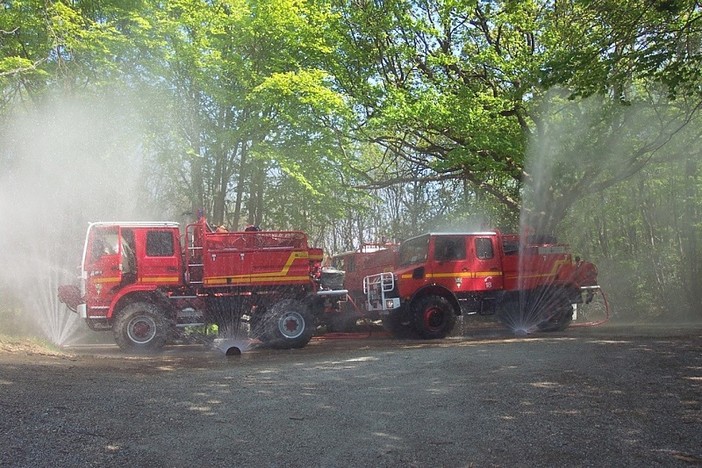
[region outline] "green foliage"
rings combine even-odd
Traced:
[[[340,87],[364,107],[359,116],[368,139],[407,160],[447,177],[469,181],[474,191],[488,195],[517,212],[523,156],[529,130],[528,98],[533,89],[539,54],[533,44],[541,13],[534,2],[491,2],[487,3],[394,1],[380,3],[366,2],[344,10],[338,25],[343,39],[335,57],[343,61],[333,65]],[[355,66],[352,71],[348,66],[350,57]]]
[[[557,4],[564,7],[554,11],[547,44],[550,51],[543,70],[544,85],[566,84],[575,88],[577,95],[615,92],[614,98],[626,98],[623,94],[633,77],[641,77],[665,84],[671,95],[694,93],[700,94],[698,69],[694,70],[701,57],[699,20],[702,13],[696,1],[652,2],[635,0],[624,2],[600,0],[570,4]]]

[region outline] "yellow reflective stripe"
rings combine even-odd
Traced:
[[[278,276],[283,275],[287,275],[288,272],[293,263],[297,259],[306,259],[310,257],[307,251],[299,251],[297,252],[292,252],[289,257],[286,263],[281,271],[274,272],[260,273],[245,275],[238,275],[231,277],[234,278],[244,277],[249,278],[266,278]]]
[[[121,281],[121,277],[103,277],[101,278],[93,278],[92,281],[94,283],[117,283]]]
[[[471,279],[476,278],[483,278],[491,276],[501,276],[504,274],[499,271],[480,271],[476,272],[457,272],[435,273],[430,273],[423,276],[426,278],[438,279],[451,278],[467,278]],[[401,276],[401,279],[410,279],[413,277],[412,273],[406,273]]]
[[[439,273],[427,274],[426,277],[430,278],[482,278],[490,276],[502,276],[502,272],[496,271],[483,271],[481,272],[461,272]]]
[[[292,279],[298,279],[302,278],[309,279],[307,276],[303,277],[290,277],[286,276],[295,260],[300,259],[306,259],[310,257],[307,251],[299,251],[297,252],[292,252],[288,258],[283,268],[279,271],[260,273],[236,275],[228,276],[208,277],[204,280],[204,284],[226,284],[234,282],[271,281],[283,281],[274,279],[277,277]]]
[[[177,282],[179,281],[179,277],[175,276],[171,277],[165,277],[159,276],[151,277],[149,276],[139,277],[139,282],[160,283],[168,283]]]
[[[485,272],[475,272],[475,277],[478,278],[482,278],[494,276],[501,276],[504,274],[500,271],[487,271]]]
[[[208,278],[204,280],[204,284],[209,285],[245,284],[250,283],[275,282],[307,281],[309,280],[309,276],[278,276],[256,277],[256,278],[236,276],[237,277],[226,277]]]
[[[557,275],[558,271],[561,267],[567,263],[567,259],[561,259],[554,262],[553,266],[550,272],[546,273],[534,274],[527,275],[518,273],[514,275],[507,276],[508,279],[522,278],[526,279],[539,278],[544,278],[553,277]]]

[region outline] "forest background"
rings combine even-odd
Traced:
[[[265,229],[302,229],[329,254],[353,249],[365,242],[404,239],[428,230],[529,229],[555,235],[600,268],[600,280],[619,319],[698,320],[702,317],[700,201],[700,106],[702,102],[702,8],[697,0],[160,0],[2,0],[0,8],[0,327],[7,328],[34,308],[56,309],[55,286],[74,278],[88,221],[119,219],[190,221],[202,209],[211,223],[237,229],[253,223]]]

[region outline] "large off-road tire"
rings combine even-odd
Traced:
[[[554,289],[549,292],[548,301],[543,307],[542,314],[543,320],[537,324],[537,328],[541,331],[550,332],[563,331],[572,323],[573,309],[565,289]]]
[[[445,338],[452,331],[456,321],[456,314],[453,308],[447,299],[441,296],[433,295],[429,295],[419,299],[413,304],[412,311],[414,326],[421,338],[428,339],[438,339]]]
[[[550,332],[563,331],[572,323],[573,310],[571,305],[567,304],[554,311],[547,319],[538,324],[538,329],[541,331]]]
[[[171,321],[167,319],[161,310],[157,305],[146,302],[136,302],[128,305],[120,311],[113,325],[114,338],[118,346],[125,351],[140,353],[154,352],[162,348],[166,343],[171,326]]]
[[[305,346],[311,339],[314,331],[314,322],[308,309],[301,302],[296,300],[287,299],[279,302],[272,306],[264,315],[263,322],[264,332],[260,339],[266,344],[271,347],[280,349],[301,348]]]

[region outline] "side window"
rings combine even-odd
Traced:
[[[119,252],[119,235],[116,227],[104,228],[96,229],[92,241],[90,253],[91,260],[95,261],[101,257],[115,255]]]
[[[134,250],[134,232],[130,229],[122,229],[121,233],[122,262],[123,274],[136,273],[136,262]]]
[[[405,266],[426,261],[428,253],[428,248],[430,240],[428,234],[423,236],[414,238],[402,243],[399,250],[399,266]]]
[[[489,238],[476,238],[475,241],[476,254],[477,258],[483,260],[490,259],[494,257],[494,253],[492,240]]]
[[[506,256],[507,255],[515,255],[519,253],[519,242],[514,240],[504,240],[503,243],[503,250]]]
[[[435,260],[440,261],[447,261],[464,260],[466,257],[465,240],[463,237],[453,236],[443,236],[441,237],[437,237],[435,243]]]
[[[173,256],[174,254],[174,247],[173,236],[170,231],[147,231],[146,248],[146,255],[158,257]]]

